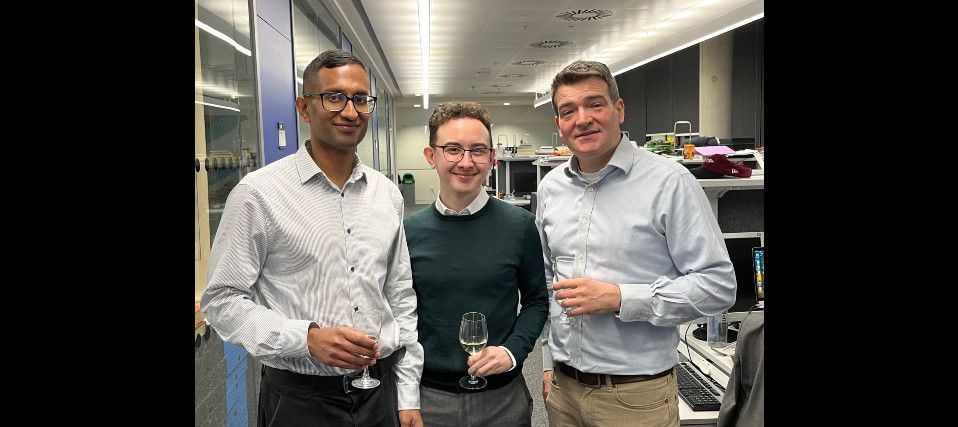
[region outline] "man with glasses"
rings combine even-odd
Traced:
[[[429,120],[429,144],[422,150],[427,163],[438,172],[440,192],[434,204],[408,217],[405,226],[418,304],[420,340],[425,352],[421,391],[422,417],[427,426],[531,426],[532,399],[522,374],[522,365],[533,347],[546,319],[548,303],[541,253],[542,249],[532,213],[490,196],[481,188],[494,162],[489,111],[476,102],[453,101],[437,105]],[[459,343],[460,318],[467,312],[483,312],[487,323],[488,339],[484,350],[470,357]],[[485,378],[486,386],[476,390],[464,389],[459,380],[469,373]]]
[[[735,300],[735,279],[722,234],[701,186],[684,166],[635,146],[620,130],[626,108],[607,65],[592,61],[575,61],[557,74],[552,82],[552,96],[556,127],[573,154],[571,160],[547,173],[539,185],[536,221],[541,234],[547,278],[551,279],[554,271],[550,261],[560,256],[574,257],[573,277],[553,283],[553,317],[564,311],[570,318],[568,323],[550,320],[543,332],[543,395],[551,426],[597,425],[679,426],[676,378],[672,368],[677,362],[677,325],[699,317],[717,314],[729,308]]]
[[[370,95],[369,77],[363,62],[348,52],[333,50],[321,53],[304,71],[303,95],[296,99],[297,112],[310,127],[310,137],[299,151],[245,176],[230,194],[213,244],[202,308],[210,324],[227,341],[239,344],[264,364],[258,410],[258,425],[422,426],[418,396],[423,354],[417,339],[416,298],[413,289],[403,225],[403,200],[396,184],[360,161],[355,150],[363,138],[377,97]],[[352,314],[362,308],[381,310],[381,331],[375,340],[354,326]],[[381,385],[367,390],[352,387],[351,380],[366,366]]]

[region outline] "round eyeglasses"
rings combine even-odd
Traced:
[[[456,163],[462,160],[464,157],[465,152],[469,152],[472,162],[479,164],[483,164],[488,163],[491,159],[491,155],[492,149],[485,147],[478,147],[470,149],[465,149],[459,146],[453,145],[434,145],[432,146],[442,149],[443,157],[448,161]]]
[[[328,111],[333,112],[339,112],[345,109],[348,101],[352,101],[353,105],[357,112],[365,114],[369,114],[374,110],[377,97],[364,94],[359,94],[350,96],[337,92],[324,92],[322,93],[304,93],[302,97],[320,97],[323,108]]]

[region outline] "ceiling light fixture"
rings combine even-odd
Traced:
[[[512,104],[509,102],[504,102],[503,105],[505,106],[509,106]]]
[[[251,56],[251,51],[242,46],[230,37],[219,31],[214,29],[208,25],[202,22],[195,18],[195,26],[224,41],[233,46],[238,51],[246,55],[247,56]]]
[[[549,92],[544,93],[541,97],[535,99],[534,102],[534,108],[536,108],[547,103],[551,102],[551,98],[552,94],[550,90]]]
[[[418,108],[421,107],[421,104],[414,104],[414,108]]]
[[[615,76],[623,73],[673,53],[704,41],[762,18],[764,17],[764,12],[760,13],[714,32],[654,56],[645,59],[641,61],[625,67],[612,73]]]
[[[240,110],[236,108],[205,102],[197,101],[193,101],[197,104],[200,104],[208,106],[213,107],[229,110],[239,112]]]
[[[421,63],[423,78],[423,109],[429,109],[429,63],[430,35],[430,0],[418,0],[419,24],[419,28],[421,51]]]

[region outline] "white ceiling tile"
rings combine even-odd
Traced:
[[[764,8],[764,0],[431,0],[431,18],[430,91],[446,96],[491,99],[511,97],[511,102],[531,102],[533,91],[546,90],[554,74],[572,60],[583,57],[600,57],[610,64],[630,57],[656,43],[680,44],[684,34],[694,28],[729,13],[742,6],[755,3]],[[417,2],[413,0],[361,0],[362,4],[402,93],[412,101],[414,93],[422,90],[419,44]],[[613,11],[613,15],[605,19],[573,22],[557,18],[560,14],[581,9],[601,9]],[[528,47],[532,43],[551,40],[572,41],[572,46],[547,49]],[[514,60],[541,59],[545,64],[531,66],[510,65]],[[511,73],[524,74],[519,78],[501,78],[497,75]],[[493,88],[493,84],[513,84],[507,87]],[[484,92],[501,92],[501,95],[480,95]]]

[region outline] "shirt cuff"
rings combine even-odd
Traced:
[[[398,410],[405,410],[420,409],[420,389],[419,384],[397,384],[398,406]]]
[[[647,321],[653,317],[651,300],[652,294],[651,285],[641,284],[620,284],[621,300],[620,312],[616,315],[622,322]]]
[[[283,333],[288,339],[287,340],[289,352],[282,352],[282,357],[294,358],[298,358],[310,356],[308,349],[308,339],[309,327],[313,322],[309,320],[290,320],[284,324]]]
[[[498,346],[498,347],[503,349],[508,355],[511,361],[511,367],[505,372],[508,372],[512,370],[516,367],[517,364],[515,359],[512,353],[507,347],[503,346]]]

